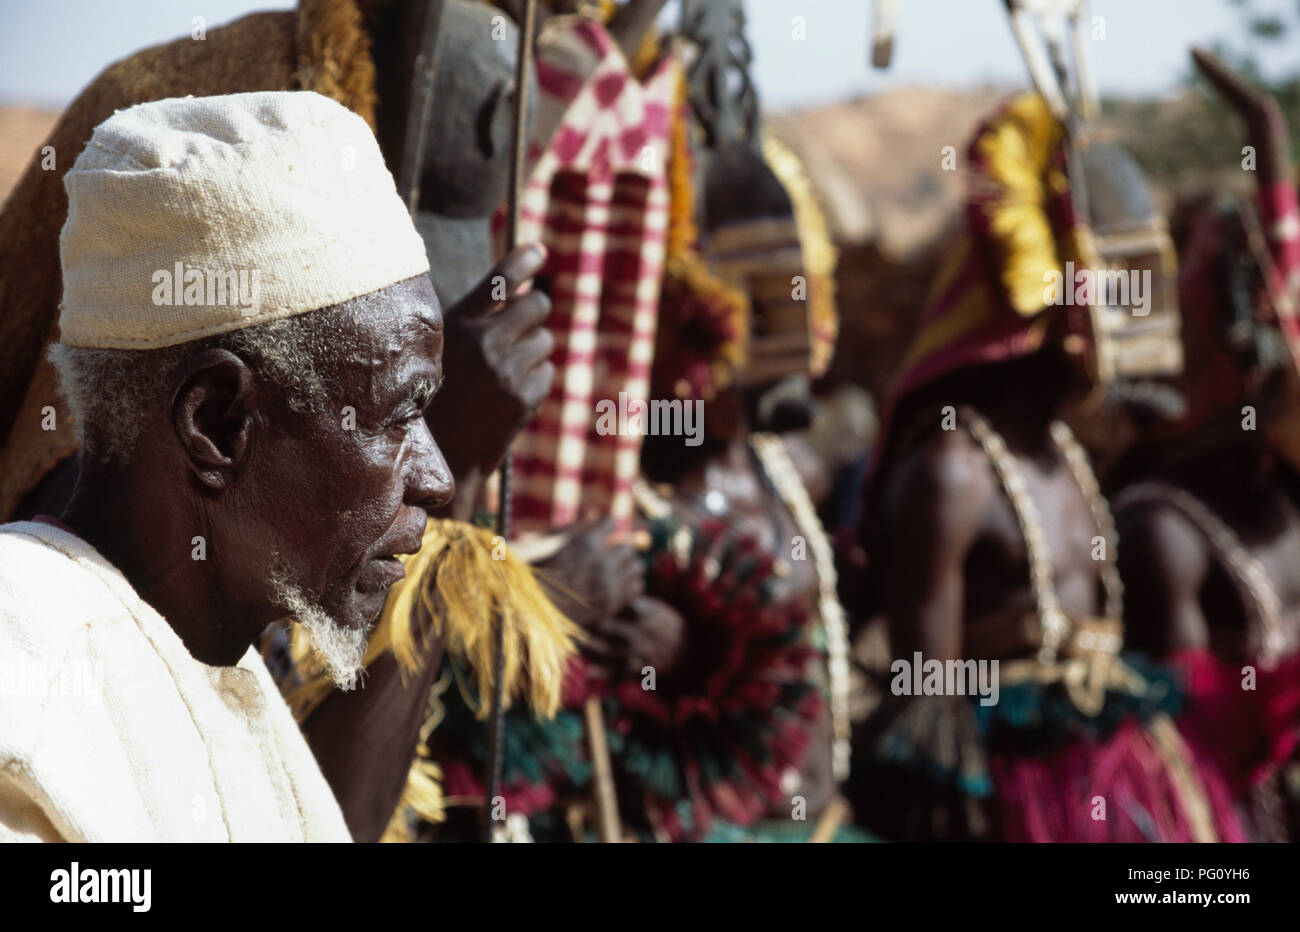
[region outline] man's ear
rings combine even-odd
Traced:
[[[172,403],[173,427],[184,451],[189,467],[203,484],[214,489],[227,489],[248,454],[254,427],[254,380],[251,368],[236,355],[224,349],[206,349],[188,358],[178,371]]]

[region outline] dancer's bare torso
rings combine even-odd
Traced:
[[[884,510],[891,549],[875,556],[886,566],[882,575],[894,655],[906,657],[919,650],[927,659],[967,659],[966,629],[989,616],[1015,613],[1033,614],[1037,607],[1030,581],[1028,548],[1016,514],[985,451],[966,430],[936,428],[905,453],[886,485]],[[1072,471],[1044,431],[1042,437],[1023,440],[1007,434],[1008,451],[1025,480],[1026,492],[1039,511],[1057,595],[1065,614],[1075,617],[1095,616],[1101,612],[1099,561],[1093,559],[1100,530]]]

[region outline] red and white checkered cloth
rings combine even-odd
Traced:
[[[540,532],[568,524],[590,511],[612,515],[620,526],[629,526],[633,512],[632,485],[639,469],[641,437],[597,434],[597,403],[606,398],[618,405],[620,391],[630,400],[646,400],[666,246],[669,200],[665,170],[678,71],[671,60],[663,60],[644,84],[631,75],[624,56],[600,24],[586,19],[555,21],[537,40],[539,96],[529,179],[520,201],[519,243],[544,242],[550,254],[541,276],[548,280],[554,308],[549,323],[556,338],[556,381],[536,417],[515,440],[513,522],[519,533]]]

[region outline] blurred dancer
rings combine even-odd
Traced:
[[[1198,215],[1189,235],[1181,291],[1189,365],[1184,384],[1191,403],[1187,416],[1132,452],[1115,503],[1130,641],[1153,657],[1170,659],[1187,674],[1190,706],[1180,722],[1194,744],[1226,773],[1257,839],[1285,840],[1288,830],[1280,768],[1293,755],[1300,732],[1300,590],[1292,573],[1300,557],[1300,329],[1295,314],[1300,258],[1300,225],[1286,126],[1277,104],[1204,51],[1196,51],[1195,63],[1239,113],[1258,159],[1255,203],[1221,197]]]
[[[895,660],[889,696],[858,743],[853,802],[868,826],[891,838],[1046,841],[1207,840],[1240,837],[1221,789],[1189,766],[1190,754],[1167,714],[1177,700],[1168,679],[1119,654],[1124,635],[1114,524],[1083,449],[1060,417],[1067,401],[1108,384],[1171,374],[1178,366],[1177,310],[1168,299],[1171,249],[1139,171],[1123,151],[1093,142],[1034,93],[1007,103],[978,129],[968,150],[967,222],[887,406],[881,449],[871,477],[862,534],[887,611]],[[1148,276],[1147,308],[1081,287],[1077,272],[1117,267]]]

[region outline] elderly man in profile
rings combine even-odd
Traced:
[[[120,111],[99,126],[68,177],[69,215],[61,237],[64,295],[54,360],[80,432],[83,460],[76,491],[62,516],[0,526],[0,664],[9,668],[0,700],[0,839],[82,841],[177,840],[348,840],[341,810],[252,644],[268,623],[290,615],[303,625],[336,683],[354,686],[368,635],[403,567],[397,556],[419,549],[427,510],[445,504],[454,490],[450,473],[422,414],[441,382],[442,321],[424,249],[365,122],[344,107],[309,91],[162,100]]]

